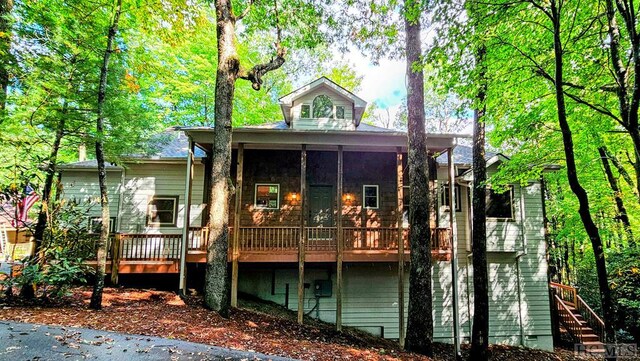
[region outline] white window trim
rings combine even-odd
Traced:
[[[310,112],[311,118],[309,119],[333,119],[333,120],[337,119],[336,116],[336,107],[334,99],[328,95],[324,94],[318,94],[312,101],[310,107]],[[323,95],[327,97],[331,101],[332,105],[332,117],[315,118],[314,115],[314,108],[313,104],[316,98],[320,96]]]
[[[462,198],[461,196],[462,192],[462,188],[459,184],[455,184],[454,189],[454,193],[456,213],[462,213]],[[445,212],[449,212],[449,204],[445,202],[445,189],[448,188],[448,182],[443,184],[442,184],[441,188],[442,192],[440,199],[442,206],[446,207]],[[448,191],[446,196],[448,197]]]
[[[147,210],[146,214],[147,218],[147,226],[172,227],[176,227],[177,225],[178,212],[179,196],[170,196],[165,195],[161,196],[153,196],[149,198],[147,205]],[[154,222],[150,220],[150,210],[151,202],[155,200],[170,200],[174,202],[173,211],[172,223]]]
[[[379,191],[379,187],[380,186],[376,185],[364,184],[362,190],[362,202],[363,208],[368,209],[378,209],[380,205],[379,202],[380,196]],[[365,206],[366,204],[366,193],[365,191],[367,187],[375,187],[376,189],[376,206],[374,207],[369,207]]]
[[[515,205],[513,199],[515,190],[513,185],[509,185],[509,191],[508,191],[510,199],[511,207],[511,217],[492,217],[487,214],[486,217],[488,220],[497,221],[514,221],[515,219]],[[492,188],[489,186],[485,187],[488,193]]]
[[[300,118],[303,119],[312,119],[313,112],[312,111],[312,106],[311,104],[303,103],[300,106]],[[303,117],[302,115],[303,111],[302,109],[305,105],[309,107],[309,117]]]
[[[89,232],[89,233],[93,233],[93,225],[94,221],[98,221],[102,222],[102,217],[98,216],[94,216],[92,217],[88,217],[88,224],[87,228]],[[115,227],[116,217],[109,217],[109,233],[112,233],[116,231]]]
[[[280,184],[278,183],[256,183],[254,187],[254,208],[265,210],[276,210],[280,209]],[[277,207],[273,208],[266,206],[261,206],[257,205],[257,190],[258,186],[276,186],[278,190],[276,199],[277,201]]]

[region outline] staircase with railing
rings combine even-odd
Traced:
[[[593,350],[597,351],[604,350],[604,322],[582,298],[578,294],[576,288],[569,286],[556,283],[550,283],[550,287],[553,299],[552,301],[558,321],[566,330],[575,342],[581,343]]]

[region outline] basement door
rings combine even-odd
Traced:
[[[308,223],[309,229],[308,238],[315,240],[326,240],[328,241],[333,239],[334,215],[333,203],[334,196],[333,187],[329,186],[309,185],[309,208]]]

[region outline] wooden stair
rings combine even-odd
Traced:
[[[588,352],[599,353],[604,353],[605,349],[603,342],[604,340],[604,323],[600,317],[591,309],[577,293],[577,291],[574,287],[553,283],[550,286],[553,293],[555,310],[557,316],[561,324],[576,342],[582,343],[586,347]]]
[[[588,323],[578,309],[574,307],[567,305],[567,308],[579,322],[581,328],[581,332],[579,336],[580,342],[586,346],[590,352],[604,353],[605,349],[600,337],[593,328],[589,327]]]

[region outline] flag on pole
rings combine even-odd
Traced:
[[[19,201],[18,201],[16,206],[17,210],[16,212],[17,218],[15,221],[14,227],[25,226],[28,219],[28,212],[33,205],[38,201],[39,197],[32,187],[28,183],[25,188],[24,197]]]

